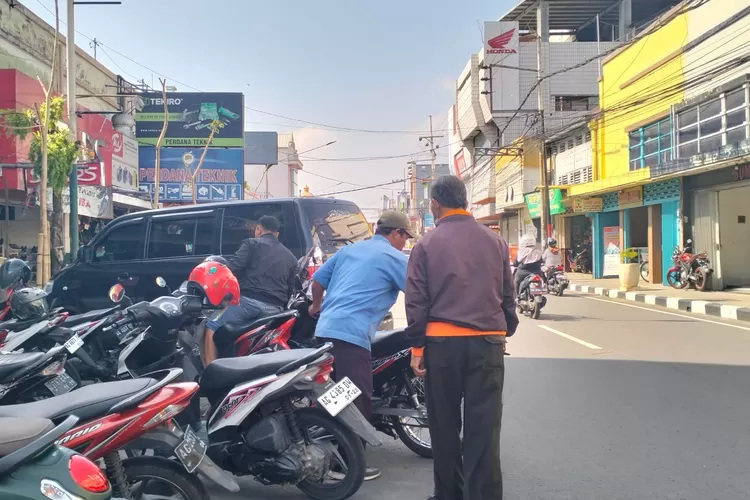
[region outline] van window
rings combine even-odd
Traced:
[[[147,257],[151,259],[174,257],[199,256],[210,255],[213,238],[213,218],[185,219],[167,218],[152,218]]]
[[[272,216],[278,219],[280,223],[279,241],[288,248],[295,243],[293,226],[288,223],[285,214],[285,203],[249,203],[235,205],[225,208],[222,226],[222,238],[221,255],[230,255],[236,252],[244,240],[254,237],[254,232],[260,218],[266,215]]]
[[[320,247],[324,253],[331,253],[348,244],[363,240],[372,236],[371,228],[356,204],[348,203],[304,202],[302,206],[312,227],[310,228],[313,244]]]
[[[120,224],[108,231],[103,238],[96,242],[93,262],[108,262],[138,260],[142,258],[143,252],[144,229],[143,218],[136,221],[130,222]]]

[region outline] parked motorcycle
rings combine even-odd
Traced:
[[[80,453],[91,460],[103,459],[115,495],[126,498],[143,495],[157,495],[184,500],[208,500],[208,494],[198,476],[208,479],[231,491],[239,491],[239,487],[234,480],[205,455],[207,447],[188,426],[183,430],[171,420],[186,408],[199,386],[194,383],[173,383],[182,371],[178,369],[172,369],[150,377],[97,384],[82,388],[64,396],[18,405],[0,406],[0,417],[28,419],[40,417],[55,421],[73,414],[85,422],[64,432],[55,442]],[[145,448],[155,448],[154,443],[175,455],[179,462],[156,456],[135,456],[122,460],[119,450],[141,450]]]
[[[0,418],[0,498],[7,500],[39,500],[43,499],[64,500],[112,500],[112,492],[110,484],[106,477],[96,464],[72,450],[63,447],[55,443],[59,438],[74,428],[78,421],[77,417],[69,416],[56,427],[50,419],[37,417],[17,418]]]
[[[550,293],[552,293],[558,296],[562,296],[569,285],[568,279],[565,275],[563,266],[556,266],[547,270],[546,275],[547,283],[547,287]]]
[[[706,251],[693,255],[691,246],[692,240],[688,239],[686,247],[682,250],[676,245],[672,255],[674,266],[669,269],[666,276],[668,284],[676,289],[683,289],[689,287],[693,287],[699,291],[705,291],[709,286],[711,274],[713,273]]]
[[[591,273],[590,252],[588,248],[583,248],[580,252],[572,249],[567,250],[566,254],[570,271],[576,273],[582,273],[587,274]]]

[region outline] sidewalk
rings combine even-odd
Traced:
[[[619,290],[619,279],[615,278],[601,279],[592,279],[590,275],[569,273],[571,291],[627,300],[652,305],[660,306],[692,313],[750,322],[750,293],[745,291],[727,292],[701,292],[694,290],[677,290],[664,285],[641,282],[638,288],[632,291],[624,292]]]

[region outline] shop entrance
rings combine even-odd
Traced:
[[[750,196],[750,186],[724,190],[718,192],[720,258],[721,262],[721,273],[725,287],[739,287],[750,286],[750,265],[748,265],[748,248],[750,248],[750,207],[747,201]],[[695,252],[702,249],[695,248]]]
[[[648,229],[649,225],[648,218],[648,207],[645,206],[628,209],[628,220],[625,247],[635,249],[638,253],[639,257],[638,262],[642,262],[648,258]]]
[[[567,260],[568,264],[577,256],[585,251],[584,256],[586,260],[585,270],[590,274],[592,261],[591,250],[591,241],[592,221],[590,217],[580,215],[566,218],[567,225],[566,230],[567,237],[564,245],[567,255]]]

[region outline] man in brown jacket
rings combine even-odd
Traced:
[[[435,500],[501,500],[503,495],[500,456],[500,438],[504,373],[504,349],[506,338],[515,332],[518,322],[508,246],[502,238],[477,222],[467,210],[466,185],[456,176],[446,176],[436,180],[432,187],[431,210],[437,222],[435,229],[423,237],[410,253],[405,294],[409,336],[412,340],[412,368],[417,376],[426,376],[426,398],[428,402],[428,416],[434,459]],[[463,451],[460,435],[462,425],[461,406],[463,397],[465,417]]]

